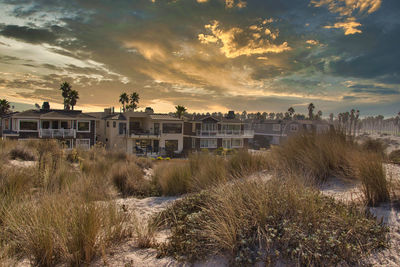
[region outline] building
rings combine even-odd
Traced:
[[[143,155],[169,155],[182,153],[183,147],[183,120],[166,114],[155,114],[151,108],[146,108],[146,112],[141,112],[129,111],[121,113],[116,113],[111,109],[105,109],[104,112],[96,113],[88,113],[100,120],[96,127],[97,140],[105,144],[106,148],[125,151],[129,153]]]
[[[208,115],[200,115],[187,119],[184,123],[184,150],[186,153],[203,149],[213,150],[218,148],[233,149],[248,148],[249,139],[253,138],[254,134],[254,130],[245,130],[243,121],[235,118],[233,111],[230,111],[226,117],[215,117]]]
[[[51,109],[50,107],[42,109],[34,109],[21,112],[16,112],[8,114],[2,117],[2,139],[32,140],[33,139],[56,139],[61,141],[69,148],[80,148],[87,149],[94,145],[95,143],[96,118],[87,114],[83,113],[79,110],[65,110]]]
[[[324,120],[267,120],[259,122],[251,123],[248,126],[249,128],[254,130],[254,138],[251,143],[251,146],[255,149],[263,148],[267,148],[271,145],[279,145],[284,141],[290,136],[304,131],[320,133],[331,129],[332,125]]]

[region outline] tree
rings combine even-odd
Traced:
[[[314,112],[315,107],[313,103],[310,103],[308,106],[308,112],[309,118],[311,121],[314,117],[313,110]]]
[[[126,110],[130,110],[134,111],[138,106],[139,100],[140,98],[138,93],[134,92],[129,96],[129,103],[130,104],[126,105]]]
[[[64,108],[65,110],[69,110],[70,108],[70,100],[69,96],[71,92],[72,88],[68,82],[65,82],[60,85],[60,89],[62,92],[62,96],[64,99]]]
[[[317,112],[316,119],[319,120],[322,118],[322,114],[323,114],[321,110],[320,110]]]
[[[79,100],[79,95],[78,91],[74,90],[71,90],[68,97],[70,106],[72,107],[72,110],[74,110],[74,106],[76,105],[78,98]]]
[[[10,103],[5,99],[0,99],[0,116],[2,116],[6,114],[10,111]]]
[[[274,120],[275,116],[275,114],[276,113],[272,112],[267,115],[269,115],[269,119],[272,120]]]
[[[334,115],[333,113],[330,113],[329,118],[329,122],[332,123],[333,123]]]
[[[294,108],[292,107],[291,106],[288,110],[289,116],[292,118],[295,112]]]
[[[181,118],[181,116],[185,113],[187,109],[183,106],[179,105],[175,106],[176,110],[176,115],[179,117],[177,118]]]
[[[125,112],[126,108],[126,104],[130,103],[129,102],[129,97],[127,93],[125,92],[121,94],[119,100],[119,101],[123,106],[123,112]]]
[[[35,107],[36,109],[40,109],[40,105],[37,103],[35,103]]]
[[[356,135],[357,125],[359,118],[360,112],[358,109],[355,114],[354,125],[354,136]]]

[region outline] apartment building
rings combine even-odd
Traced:
[[[88,113],[99,119],[96,130],[97,136],[97,140],[105,144],[107,149],[111,149],[122,150],[132,154],[161,155],[168,155],[181,153],[183,149],[183,120],[166,114],[155,114],[151,108],[146,108],[146,112],[141,112],[129,111],[121,113],[115,113],[113,109],[107,109],[103,112],[97,113]]]
[[[254,134],[254,130],[245,130],[244,123],[240,120],[235,118],[233,111],[230,111],[226,117],[215,117],[207,115],[200,115],[187,119],[184,123],[184,151],[187,153],[191,151],[198,151],[202,149],[214,150],[221,147],[227,149],[239,149],[248,147],[249,139],[253,138]]]
[[[58,140],[69,148],[77,148],[88,149],[95,144],[96,118],[87,114],[83,113],[79,110],[68,110],[50,109],[49,105],[46,106],[49,108],[35,109],[7,114],[1,118],[2,122],[1,124],[2,138],[7,139],[25,140],[54,139]]]

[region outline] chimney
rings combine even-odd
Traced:
[[[235,118],[235,114],[234,111],[228,111],[227,118],[230,119],[234,119]]]
[[[150,107],[146,107],[145,109],[145,113],[149,114],[153,114],[154,112],[154,110]]]
[[[110,115],[111,113],[111,108],[105,108],[104,111],[105,115]]]
[[[50,106],[49,102],[43,102],[42,107],[43,110],[50,110]]]
[[[116,113],[115,112],[114,107],[112,107],[112,114]]]

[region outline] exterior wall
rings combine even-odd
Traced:
[[[126,151],[129,147],[127,143],[127,137],[124,135],[119,135],[119,123],[126,123],[128,128],[128,122],[124,120],[113,120],[109,119],[111,120],[103,120],[105,129],[104,128],[105,135],[106,136],[101,139],[103,139],[107,149],[113,149]],[[113,125],[114,121],[115,123],[115,128]],[[108,128],[107,126],[107,121],[109,126]]]
[[[95,137],[96,121],[94,120],[90,120],[90,132],[76,132],[76,139],[89,139],[90,141],[90,146],[92,147],[95,143]],[[75,124],[76,126],[77,129],[77,124]],[[80,120],[83,121],[85,120]]]

